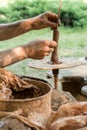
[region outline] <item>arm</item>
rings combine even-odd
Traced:
[[[54,14],[49,12],[45,12],[47,13],[44,13],[36,17],[29,19],[17,21],[13,23],[3,24],[0,25],[0,40],[6,40],[20,35],[29,31],[34,30],[45,28],[49,27],[54,28],[58,25],[56,25],[57,19],[57,15]]]
[[[32,26],[32,24],[34,21],[33,17],[32,19],[28,19],[19,21],[12,23],[8,24],[10,23],[6,24],[1,24],[0,27],[0,40],[6,40],[17,36],[29,31],[33,29]]]
[[[57,44],[55,43],[57,42],[46,40],[37,40],[33,41],[27,44],[10,49],[1,51],[0,52],[0,67],[4,67],[12,64],[27,58],[39,59],[43,59],[44,57],[48,55],[52,52],[54,51],[54,46],[55,48]]]
[[[22,60],[26,58],[26,55],[23,47],[21,46],[19,47],[18,47],[11,49],[0,51],[0,67],[4,67],[12,64],[17,62],[18,61]]]

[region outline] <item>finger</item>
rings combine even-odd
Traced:
[[[48,53],[52,53],[54,50],[54,48],[50,48],[48,52]]]
[[[50,48],[49,51],[45,52],[44,56],[47,56],[51,54],[49,53],[51,53],[55,50],[52,48]]]
[[[58,44],[54,41],[52,41],[51,43],[50,41],[49,47],[52,48],[56,47],[57,45]]]
[[[49,21],[57,23],[58,19],[58,16],[57,15],[53,13],[48,11],[47,13],[47,17]]]
[[[49,21],[47,21],[47,25],[53,29],[57,27],[57,23]]]
[[[46,55],[44,56],[47,56],[51,54],[48,52],[44,54]]]

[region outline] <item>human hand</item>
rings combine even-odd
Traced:
[[[58,16],[55,14],[50,12],[46,12],[42,14],[37,16],[38,17],[34,17],[33,20],[32,26],[33,30],[37,29],[48,28],[46,27],[56,28],[58,24],[59,26],[60,24],[58,20]],[[58,23],[57,24],[57,22],[58,22]]]
[[[24,44],[24,48],[26,55],[27,58],[39,59],[43,59],[46,55],[47,57],[52,51],[53,53],[55,46],[56,48],[57,43],[55,41],[43,40],[34,40],[36,41],[32,41],[32,42],[25,45]]]

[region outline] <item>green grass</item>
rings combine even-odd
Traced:
[[[65,57],[71,57],[72,56],[77,57],[86,55],[87,45],[87,35],[86,37],[87,33],[87,30],[85,29],[79,29],[81,28],[77,29],[63,28],[64,29],[60,30],[60,49],[59,47],[60,52],[60,56]]]
[[[80,57],[85,56],[87,55],[87,29],[83,29],[79,28],[75,29],[74,27],[74,29],[61,27],[62,28],[59,28],[60,33],[59,46],[58,51],[59,49],[59,55],[60,59],[64,57],[78,57],[76,58]],[[52,30],[48,29],[45,29],[37,31],[32,31],[15,38],[8,40],[4,41],[0,41],[0,49],[3,50],[8,48],[12,48],[19,45],[27,43],[30,41],[37,39],[47,39],[51,40],[52,38]],[[28,67],[28,63],[32,61],[32,59],[27,59],[23,61],[20,61],[20,62],[13,64],[15,65],[11,65],[8,67],[5,68],[9,70],[13,73],[20,75],[24,75],[28,76],[41,78],[46,80],[46,70],[42,70],[32,69]],[[49,60],[50,60],[50,56],[47,56],[49,57],[45,57]]]

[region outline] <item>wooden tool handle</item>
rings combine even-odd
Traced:
[[[58,54],[57,55],[58,51],[57,49],[58,47],[59,36],[59,32],[57,28],[53,30],[53,42],[54,40],[57,44],[57,46],[55,47],[53,52],[51,56],[51,60],[53,64],[58,64],[59,63]]]

